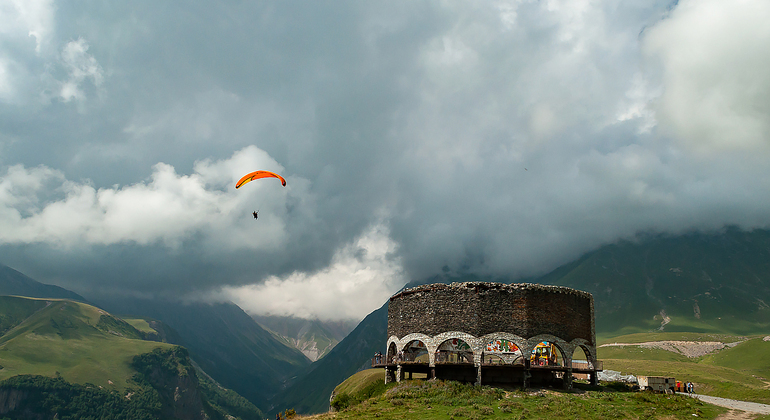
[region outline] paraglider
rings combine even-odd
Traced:
[[[261,170],[259,171],[252,172],[244,176],[236,183],[235,188],[239,188],[243,185],[253,180],[258,179],[271,177],[278,178],[281,182],[282,186],[286,187],[286,180],[281,176],[275,173],[268,171],[263,171]]]
[[[235,188],[238,189],[243,185],[253,180],[264,178],[278,178],[281,182],[282,186],[286,187],[286,180],[281,176],[275,173],[268,171],[263,171],[262,170],[258,171],[252,172],[244,176],[236,183]],[[259,210],[257,210],[252,213],[254,220],[258,219],[258,214]]]

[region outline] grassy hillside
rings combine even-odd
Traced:
[[[0,417],[17,419],[95,419],[140,420],[176,419],[195,420],[260,420],[264,417],[258,409],[242,397],[229,390],[221,388],[199,377],[190,360],[187,352],[183,347],[175,346],[167,348],[156,348],[152,352],[136,355],[131,359],[130,366],[134,372],[127,389],[118,391],[89,383],[77,384],[66,381],[61,376],[19,375],[0,381]]]
[[[178,334],[172,341],[183,346],[190,351],[191,358],[209,375],[220,384],[235,391],[265,411],[268,399],[278,392],[288,379],[311,363],[299,350],[290,347],[279,341],[239,307],[231,303],[208,304],[204,303],[185,303],[177,301],[115,297],[101,300],[99,305],[115,313],[139,315],[160,321],[172,328]]]
[[[257,420],[263,417],[258,408],[236,393],[212,382],[204,375],[199,378],[186,349],[178,346],[142,339],[157,332],[149,325],[157,321],[132,320],[143,332],[127,322],[91,305],[67,300],[0,296],[0,417],[9,415],[13,418],[104,418],[127,419],[188,418],[228,419],[235,415],[242,419]]]
[[[0,296],[0,318],[14,321],[0,338],[0,380],[22,374],[42,375],[51,377],[59,375],[69,382],[81,384],[89,383],[111,389],[125,389],[134,372],[129,365],[135,355],[149,352],[158,347],[167,348],[168,344],[140,340],[141,333],[130,325],[93,306],[68,300],[40,299]]]
[[[740,344],[720,350],[704,356],[691,358],[665,350],[644,348],[637,346],[611,347],[598,347],[598,356],[604,363],[604,369],[620,371],[624,374],[670,376],[682,381],[693,381],[696,386],[696,392],[709,395],[770,404],[770,341],[764,341],[764,336],[748,337],[717,336],[723,343],[733,343],[739,340],[745,340]],[[610,341],[621,343],[648,342],[650,337],[660,340],[673,340],[682,338],[680,333],[660,334],[649,334],[618,337]],[[688,334],[684,336],[699,341],[715,341],[715,336]]]
[[[52,298],[67,299],[81,302],[88,303],[86,299],[79,295],[73,292],[57,286],[40,283],[25,275],[7,266],[0,264],[0,295],[12,295],[43,298]]]
[[[727,410],[684,396],[644,393],[618,392],[610,388],[599,388],[595,391],[582,391],[566,392],[554,390],[533,390],[528,392],[467,385],[454,382],[416,380],[383,386],[375,395],[361,403],[353,404],[339,412],[313,416],[309,419],[399,419],[408,418],[431,419],[549,419],[558,418],[613,419],[624,418],[631,419],[644,418],[667,419],[702,418],[713,419]],[[363,392],[371,386],[360,377],[372,374],[354,375],[339,387],[355,395]]]
[[[272,402],[272,408],[268,412],[268,416],[272,416],[277,412],[292,408],[301,413],[314,413],[326,411],[329,405],[329,397],[336,386],[357,371],[370,366],[370,359],[376,351],[385,352],[387,321],[387,303],[369,315],[343,340],[325,357],[312,364],[309,369],[304,375],[300,376],[276,398]]]
[[[593,293],[595,301],[596,327],[598,336],[608,336],[650,331],[660,329],[664,331],[718,333],[748,335],[770,331],[770,231],[758,230],[747,232],[729,228],[726,232],[710,234],[697,233],[675,237],[658,236],[645,238],[637,242],[621,242],[603,247],[539,279],[538,283],[562,285]]]

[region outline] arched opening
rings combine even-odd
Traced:
[[[398,352],[396,344],[393,342],[391,342],[388,348],[386,357],[385,362],[386,363],[394,363]]]
[[[404,349],[400,355],[400,359],[405,362],[429,363],[429,358],[427,350],[425,343],[419,340],[413,340],[406,344]]]
[[[504,339],[493,339],[486,344],[484,351],[482,363],[485,364],[516,364],[523,365],[524,359],[521,351],[517,345],[512,341]]]
[[[435,356],[435,363],[473,363],[473,352],[468,343],[461,339],[453,338],[442,342],[438,347]]]
[[[572,364],[573,374],[572,372],[573,379],[580,380],[588,380],[591,378],[587,372],[590,368],[591,364],[590,360],[582,346],[577,346],[572,355]]]
[[[564,356],[561,350],[555,343],[547,341],[542,341],[535,346],[530,356],[530,367],[547,367],[564,366]]]
[[[577,346],[572,355],[572,367],[576,369],[588,369],[591,363],[589,358],[587,354],[582,346]]]

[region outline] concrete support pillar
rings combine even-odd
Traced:
[[[410,370],[408,379],[412,380],[413,378],[412,373]]]
[[[429,379],[436,379],[436,373],[435,366],[432,366],[430,369]]]
[[[594,386],[597,386],[598,384],[598,375],[596,371],[594,371],[589,374],[590,380],[590,384]]]
[[[385,371],[385,384],[387,384],[395,381],[395,376],[393,370],[389,368],[386,368]]]
[[[532,376],[530,372],[530,362],[529,358],[524,360],[523,381],[523,388],[526,389],[529,387],[529,378]]]
[[[565,390],[571,390],[572,388],[572,377],[573,379],[572,372],[572,368],[568,368],[566,372],[564,373],[563,382],[563,386]]]
[[[396,382],[401,382],[401,381],[403,378],[402,366],[400,364],[397,366],[396,375]]]
[[[482,370],[483,352],[474,352],[474,365],[476,368],[477,372],[477,376],[475,385],[481,386],[482,382]]]

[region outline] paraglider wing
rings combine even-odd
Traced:
[[[278,178],[281,182],[284,187],[286,186],[286,180],[281,176],[275,173],[267,171],[256,171],[248,174],[243,177],[237,182],[235,187],[236,189],[249,182],[256,179],[271,177]]]

